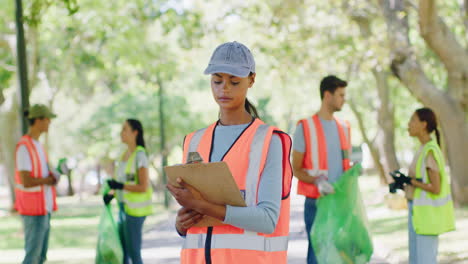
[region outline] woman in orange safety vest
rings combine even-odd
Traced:
[[[292,174],[289,159],[291,140],[287,134],[261,121],[258,117],[256,110],[246,98],[247,90],[253,86],[256,76],[254,59],[249,49],[243,44],[236,42],[227,42],[216,48],[204,73],[211,75],[211,85],[213,96],[220,109],[219,120],[207,127],[189,134],[184,140],[184,162],[187,162],[188,152],[198,152],[204,162],[226,162],[245,200],[247,207],[241,207],[214,204],[202,198],[196,199],[188,189],[186,184],[179,178],[180,187],[170,185],[166,186],[182,207],[178,212],[176,220],[176,228],[179,234],[185,238],[181,254],[181,263],[287,263],[287,252],[289,228],[289,196]],[[206,227],[193,227],[204,216],[209,216],[222,221],[222,225]]]

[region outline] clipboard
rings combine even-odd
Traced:
[[[226,162],[214,162],[212,163],[197,163],[169,166],[164,167],[167,177],[169,183],[175,186],[179,186],[176,181],[178,177],[182,178],[186,183],[192,186],[200,192],[192,189],[191,190],[195,197],[199,197],[202,195],[204,199],[216,204],[246,207],[245,201],[228,167]],[[223,224],[220,220],[207,216],[194,226],[201,227],[223,225]]]

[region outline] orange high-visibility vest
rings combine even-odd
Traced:
[[[44,195],[44,186],[42,185],[26,188],[23,184],[17,166],[15,156],[15,193],[16,197],[15,204],[15,209],[22,215],[38,216],[39,215],[46,215],[47,213],[46,203]],[[34,178],[42,178],[41,174],[42,170],[40,158],[32,139],[29,135],[24,135],[17,144],[16,149],[16,153],[21,145],[23,145],[27,148],[32,164],[32,169],[30,176]],[[57,210],[55,186],[51,186],[53,201],[53,211]],[[47,164],[48,162],[47,153],[45,153]]]
[[[306,170],[311,176],[323,175],[328,176],[328,167],[326,141],[323,129],[318,115],[316,113],[315,115],[306,119],[303,119],[297,122],[302,124],[305,144],[306,147],[303,160],[302,168]],[[350,160],[351,147],[350,134],[351,132],[349,123],[345,121],[341,121],[335,118],[338,130],[342,155],[342,163],[344,172],[351,167]],[[317,186],[313,184],[298,181],[297,193],[310,198],[318,198],[320,195]]]
[[[279,218],[273,234],[266,234],[245,230],[228,224],[211,227],[193,227],[188,229],[181,254],[181,263],[191,264],[196,263],[241,263],[245,264],[252,263],[258,264],[287,263],[287,252],[289,229],[290,203],[290,190],[292,178],[292,171],[289,159],[291,144],[290,136],[275,128],[264,123],[256,118],[240,135],[222,159],[226,162],[240,190],[245,192],[245,199],[247,206],[255,206],[258,201],[257,193],[261,175],[265,165],[270,143],[273,133],[277,134],[281,138],[283,155],[283,175],[282,198]],[[217,122],[208,127],[189,134],[184,141],[184,163],[186,163],[188,153],[197,151],[206,163],[210,161],[214,132]]]

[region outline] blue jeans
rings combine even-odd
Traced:
[[[409,246],[409,264],[437,264],[438,239],[438,235],[422,235],[416,234],[413,225],[412,220],[413,202],[409,200],[408,205],[409,210],[408,213],[408,224]]]
[[[24,226],[25,246],[25,257],[22,264],[41,264],[46,261],[50,229],[50,212],[46,215],[40,216],[32,216],[22,215],[23,222]]]
[[[314,199],[306,197],[304,207],[304,218],[306,230],[308,241],[307,264],[317,264],[317,262],[315,254],[312,246],[312,242],[310,238],[310,234],[317,210],[316,203],[316,199]]]
[[[118,223],[119,235],[121,240],[122,246],[124,253],[124,264],[129,264],[131,259],[131,264],[141,264],[143,263],[141,255],[142,233],[143,224],[147,216],[141,217],[137,217],[131,216],[125,213],[123,203],[119,203],[119,219]]]

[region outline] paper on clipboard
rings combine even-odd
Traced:
[[[246,206],[245,202],[229,169],[225,162],[214,162],[212,163],[198,163],[169,166],[164,167],[169,183],[173,185],[178,186],[176,181],[178,177],[182,178],[187,183],[197,189],[205,199],[213,203],[221,205],[228,205],[244,207]],[[200,227],[222,225],[221,221],[211,217],[206,216],[195,226]],[[195,196],[201,195],[192,190]]]

